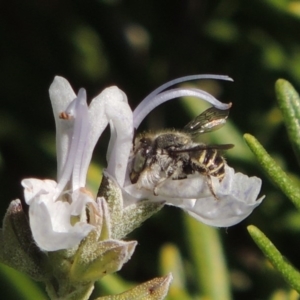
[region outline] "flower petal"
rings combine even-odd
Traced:
[[[208,225],[219,227],[227,227],[232,226],[240,222],[250,215],[254,209],[262,202],[264,196],[256,200],[256,196],[252,201],[247,202],[240,199],[235,198],[231,195],[227,195],[217,200],[212,197],[203,199],[199,199],[195,202],[195,206],[190,209],[185,209],[189,214],[198,220]]]
[[[105,89],[97,97],[93,99],[89,107],[88,117],[90,130],[87,134],[86,143],[84,148],[82,164],[81,165],[81,175],[85,178],[94,148],[100,136],[107,125],[110,121],[111,127],[111,138],[108,151],[109,155],[108,160],[108,168],[119,182],[123,185],[129,155],[132,145],[133,132],[132,117],[132,113],[127,101],[127,97],[121,90],[114,86]],[[82,177],[80,182],[83,182]]]
[[[31,205],[34,200],[38,197],[42,197],[43,195],[47,195],[47,198],[50,192],[54,193],[52,194],[54,195],[57,184],[55,181],[51,180],[42,180],[33,178],[29,178],[21,181],[21,184],[24,188],[24,192],[25,202],[29,205]]]
[[[114,178],[115,178],[119,185],[123,186],[125,178],[129,155],[132,147],[133,133],[133,119],[132,112],[127,102],[127,98],[125,94],[120,90],[116,87],[112,87],[105,90],[109,101],[106,102],[106,115],[110,122],[111,132],[111,137],[107,153],[108,164],[107,168],[107,172]]]
[[[51,180],[25,179],[21,182],[25,189],[24,191],[26,203],[29,204],[29,214],[30,226],[33,237],[38,247],[45,251],[53,251],[71,248],[77,246],[82,239],[94,228],[94,226],[87,224],[86,221],[78,222],[73,226],[71,224],[71,218],[75,211],[79,216],[78,203],[74,201],[72,205],[65,201],[55,200],[56,190],[56,182]],[[81,208],[84,210],[85,206],[81,204]],[[73,206],[77,204],[77,209]]]
[[[77,97],[68,81],[62,77],[56,76],[53,82],[50,87],[49,92],[51,102],[55,120],[56,130],[56,135],[57,169],[58,167],[57,173],[59,178],[66,161],[71,140],[73,131],[72,121],[67,122],[60,118],[60,114],[65,111],[68,105]]]
[[[108,124],[108,120],[105,111],[105,106],[108,99],[106,89],[97,96],[92,100],[89,106],[88,111],[89,132],[87,134],[85,145],[83,151],[83,157],[81,165],[81,175],[80,182],[85,182],[85,179],[94,149],[97,142],[102,133]],[[113,101],[112,99],[109,100]]]
[[[261,180],[256,177],[249,177],[240,173],[234,173],[233,169],[227,166],[225,167],[226,174],[222,182],[221,182],[217,188],[214,181],[213,188],[217,196],[217,200],[210,192],[209,196],[197,198],[191,206],[191,202],[185,203],[184,198],[178,206],[187,211],[187,212],[198,220],[208,225],[220,227],[226,227],[234,225],[240,222],[250,215],[254,208],[260,204],[264,197],[257,200],[257,198],[261,188]],[[175,205],[172,202],[167,204]]]
[[[157,196],[153,194],[153,191],[146,190],[142,188],[138,189],[136,185],[130,185],[125,188],[123,194],[125,199],[127,199],[132,203],[132,198],[145,199],[152,201],[166,201],[166,204],[179,207],[186,211],[198,220],[208,225],[220,227],[226,227],[234,225],[240,222],[244,219],[252,212],[254,208],[260,204],[264,197],[257,199],[261,186],[261,180],[256,177],[249,177],[240,173],[235,173],[233,169],[226,165],[225,170],[225,176],[220,184],[216,177],[211,177],[213,188],[217,198],[213,196],[208,186],[207,177],[202,175],[196,175],[190,176],[186,179],[178,180],[166,179],[156,190]]]
[[[64,202],[59,201],[48,203],[35,201],[29,208],[30,225],[33,237],[38,247],[45,251],[54,251],[64,249],[68,249],[77,246],[80,242],[94,227],[86,223],[77,223],[72,227],[70,223],[70,211],[69,204]]]

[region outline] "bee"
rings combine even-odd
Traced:
[[[149,190],[153,190],[154,195],[158,194],[157,189],[168,179],[179,180],[187,178],[190,174],[200,174],[206,176],[209,189],[214,197],[218,199],[213,189],[211,176],[217,177],[220,183],[225,175],[225,168],[226,162],[224,158],[221,154],[222,150],[227,150],[235,146],[231,144],[213,145],[207,145],[203,143],[194,142],[194,139],[197,135],[215,130],[224,125],[229,114],[229,109],[223,110],[211,107],[192,120],[181,130],[166,130],[154,133],[148,132],[140,134],[135,139],[131,159],[130,181],[134,184],[136,183],[138,188],[144,188]]]

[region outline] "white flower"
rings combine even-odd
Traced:
[[[256,200],[261,186],[261,180],[255,177],[250,177],[236,172],[226,165],[225,176],[220,183],[217,178],[212,177],[212,186],[218,200],[213,196],[207,185],[207,177],[202,175],[189,175],[187,179],[177,180],[167,179],[154,191],[132,184],[129,177],[131,167],[130,158],[134,132],[148,113],[157,106],[166,101],[183,96],[193,96],[203,99],[219,109],[228,109],[232,104],[223,104],[209,94],[199,89],[185,88],[177,88],[163,91],[173,85],[187,80],[200,79],[214,79],[231,80],[228,76],[206,75],[195,75],[177,79],[167,83],[157,89],[144,99],[136,109],[132,112],[128,104],[126,95],[116,87],[109,87],[92,100],[88,107],[86,100],[86,93],[84,89],[80,89],[77,96],[73,91],[68,81],[61,77],[55,77],[49,91],[56,125],[57,165],[57,182],[52,180],[24,179],[22,183],[26,202],[29,206],[29,221],[33,237],[39,248],[45,251],[53,251],[76,247],[80,242],[96,226],[86,216],[87,207],[93,206],[97,209],[92,194],[85,189],[87,172],[95,145],[106,126],[110,125],[111,137],[107,153],[108,166],[106,172],[118,185],[122,189],[124,209],[132,204],[144,199],[162,202],[180,207],[202,222],[215,226],[228,226],[236,224],[249,215],[262,199]]]
[[[235,173],[233,169],[226,165],[225,170],[225,176],[221,182],[215,177],[211,177],[212,181],[212,187],[217,197],[212,195],[207,183],[207,176],[199,174],[195,175],[190,175],[185,179],[177,180],[167,179],[155,189],[149,189],[149,183],[146,178],[145,184],[132,184],[129,178],[129,174],[132,167],[129,160],[126,175],[125,183],[116,180],[122,188],[125,206],[139,200],[147,199],[150,201],[166,201],[166,204],[180,207],[197,219],[206,224],[214,226],[223,227],[231,226],[238,223],[244,219],[252,212],[255,207],[259,205],[264,197],[257,200],[261,187],[261,180],[256,177],[249,177],[240,173]],[[133,123],[136,130],[141,122],[150,111],[162,103],[169,100],[183,96],[193,96],[206,101],[219,109],[228,109],[232,104],[225,104],[220,102],[211,95],[202,90],[191,88],[179,88],[163,91],[173,85],[184,81],[198,79],[212,79],[231,80],[228,76],[206,75],[196,75],[181,78],[168,82],[154,91],[142,101],[138,107],[133,111]],[[117,157],[122,154],[123,141],[121,140],[122,134],[127,131],[130,132],[131,128],[123,126],[120,135],[117,128],[112,138],[111,147],[115,157]],[[114,169],[109,169],[108,174],[112,175],[118,172]],[[159,177],[160,172],[156,170],[152,175]],[[115,158],[111,157],[108,165],[112,165],[111,160]],[[158,177],[149,179],[159,181]]]
[[[113,148],[108,169],[114,177],[120,183],[124,182],[126,166],[131,147],[131,143],[133,134],[132,113],[127,103],[126,95],[116,87],[107,88],[101,94],[94,98],[88,107],[86,100],[86,93],[84,89],[80,89],[78,95],[76,96],[67,80],[61,77],[55,77],[49,91],[56,125],[57,169],[57,182],[52,180],[24,179],[22,183],[26,202],[29,206],[29,221],[34,240],[41,250],[52,251],[71,248],[77,246],[82,239],[95,227],[87,222],[86,209],[87,204],[95,205],[92,195],[85,190],[86,175],[95,145],[104,129],[109,123],[118,133],[122,133],[123,123],[127,129],[126,133],[118,137],[121,144],[122,155],[116,156]]]

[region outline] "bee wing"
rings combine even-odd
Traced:
[[[229,144],[211,145],[202,144],[198,144],[190,148],[182,149],[173,149],[169,151],[173,153],[186,152],[193,152],[205,150],[227,150],[233,148],[234,146],[233,144]]]
[[[201,145],[198,145],[192,148],[192,151],[205,150],[209,149],[218,150],[227,150],[232,148],[235,146],[232,144],[228,144],[212,145],[208,145],[202,144],[204,145],[199,144]]]
[[[185,131],[193,135],[201,134],[203,133],[212,131],[217,129],[223,126],[226,122],[226,120],[229,114],[229,109],[223,110],[218,109],[215,107],[210,107],[210,108],[201,113],[200,115],[195,118],[184,127],[184,131]]]

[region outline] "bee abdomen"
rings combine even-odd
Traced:
[[[195,166],[193,168],[200,173],[216,177],[221,181],[224,178],[225,174],[225,159],[220,155],[219,154],[217,150],[213,149],[202,150],[199,154],[198,152],[197,163],[193,165]]]
[[[224,178],[225,174],[225,159],[221,156],[215,156],[214,161],[211,161],[211,164],[208,166],[209,172],[210,175],[213,176],[217,177],[219,180],[220,181]]]

